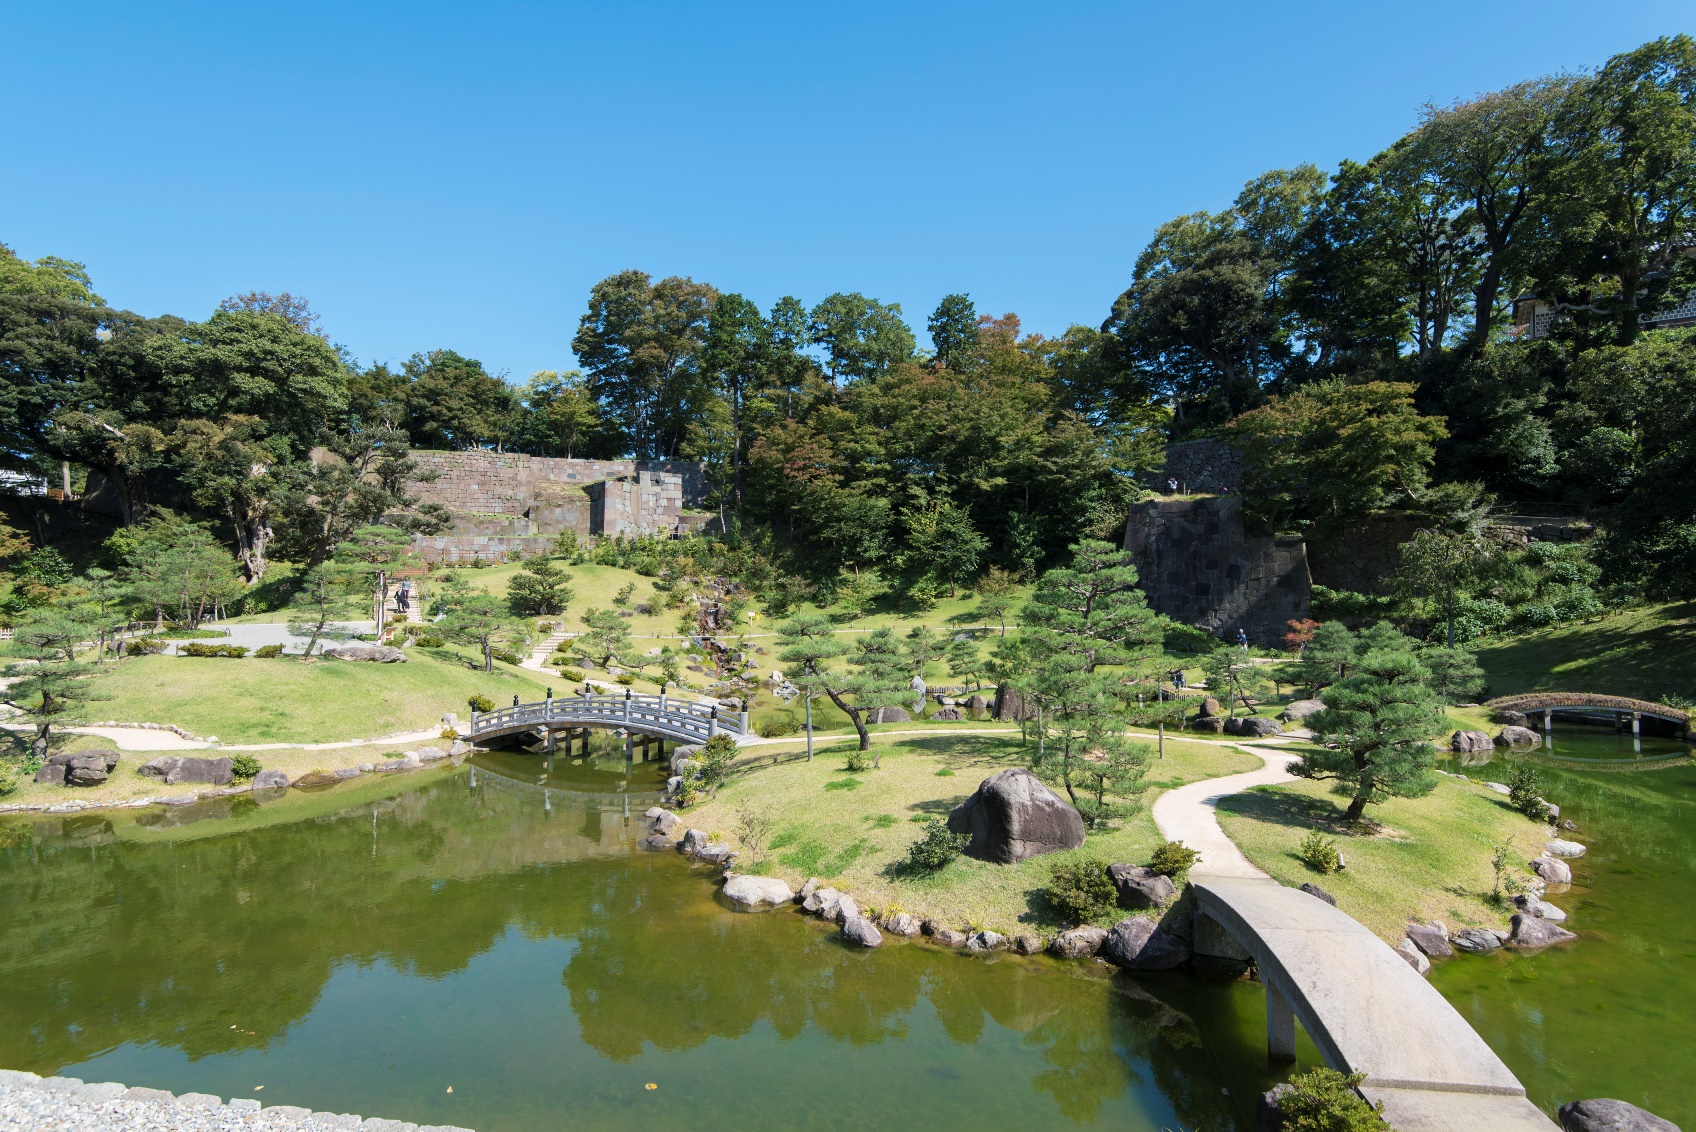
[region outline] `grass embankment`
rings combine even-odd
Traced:
[[[159,797],[196,793],[217,789],[202,783],[184,783],[169,787],[161,779],[141,776],[137,768],[158,755],[179,755],[214,758],[243,753],[210,748],[151,752],[123,751],[108,781],[100,786],[71,788],[21,781],[16,791],[0,800],[0,804],[47,805],[74,801],[112,804],[144,797]],[[395,758],[405,750],[429,745],[445,750],[446,742],[438,741],[428,744],[376,744],[321,750],[290,748],[245,753],[259,759],[263,769],[284,771],[292,781],[313,770],[331,771]],[[115,743],[102,736],[78,735],[63,750],[114,749]],[[388,780],[388,775],[367,775],[325,792],[350,797],[352,785]],[[376,793],[392,790],[392,786],[377,789]]]
[[[925,818],[943,817],[995,771],[1022,764],[1025,752],[1016,737],[942,735],[935,738],[906,738],[875,742],[881,768],[851,775],[844,767],[845,745],[820,748],[813,763],[792,763],[737,776],[714,799],[682,814],[687,827],[701,828],[736,844],[738,817],[744,809],[771,817],[772,838],[755,863],[744,848],[742,862],[798,886],[816,875],[881,911],[897,908],[959,926],[976,925],[1005,933],[1035,929],[1049,932],[1059,925],[1039,895],[1055,862],[1089,856],[1108,862],[1144,863],[1160,839],[1148,809],[1161,790],[1260,766],[1257,758],[1231,747],[1169,741],[1166,759],[1150,761],[1143,806],[1117,829],[1091,835],[1081,850],[1044,856],[1014,865],[998,865],[962,857],[932,876],[911,876],[899,869]]]
[[[1584,691],[1657,701],[1670,692],[1696,700],[1696,602],[1633,608],[1615,611],[1593,621],[1476,643],[1477,658],[1489,677],[1489,695],[1496,696],[1533,691]]]
[[[1444,777],[1431,795],[1416,799],[1393,799],[1368,809],[1368,817],[1380,825],[1374,833],[1352,831],[1343,824],[1344,801],[1333,796],[1327,783],[1301,782],[1263,787],[1222,799],[1218,807],[1222,828],[1252,862],[1286,886],[1314,882],[1336,897],[1340,908],[1391,943],[1401,940],[1407,922],[1440,919],[1448,926],[1500,926],[1507,913],[1486,900],[1495,880],[1490,860],[1495,847],[1507,841],[1512,847],[1510,874],[1527,880],[1525,862],[1541,852],[1548,828],[1509,809],[1505,798],[1479,785]],[[1340,872],[1323,875],[1303,864],[1296,853],[1301,840],[1314,829],[1336,839],[1348,865]]]
[[[429,650],[412,648],[404,665],[284,658],[266,660],[161,656],[125,658],[97,683],[100,691],[114,697],[88,705],[93,718],[176,724],[200,736],[216,735],[224,743],[318,743],[377,737],[433,726],[446,711],[467,718],[469,696],[481,693],[504,705],[516,694],[526,701],[543,697],[547,676],[497,662],[491,674],[472,669],[469,657],[453,649]]]

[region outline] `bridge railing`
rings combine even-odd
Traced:
[[[640,731],[662,730],[681,734],[703,742],[722,732],[740,737],[749,734],[748,713],[735,711],[716,704],[681,699],[663,694],[599,695],[574,696],[520,704],[490,712],[472,712],[471,737],[527,727],[545,728],[562,725],[600,725]]]

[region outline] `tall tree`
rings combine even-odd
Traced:
[[[448,527],[447,510],[439,505],[422,503],[406,489],[411,482],[428,482],[434,476],[413,460],[406,433],[391,427],[355,426],[343,432],[321,434],[321,451],[312,462],[291,465],[275,472],[278,483],[273,501],[278,530],[277,543],[286,558],[311,566],[327,560],[337,544],[356,530],[379,522],[417,534],[430,534]]]
[[[445,348],[413,355],[403,367],[408,381],[404,393],[405,418],[401,423],[413,441],[423,447],[453,450],[473,448],[485,444],[503,449],[510,436],[515,393],[505,381],[487,373],[482,364]]]
[[[912,358],[916,343],[913,333],[903,320],[900,304],[885,304],[856,292],[830,294],[811,310],[809,330],[811,341],[825,349],[827,374],[836,383],[869,377]]]
[[[853,646],[836,636],[833,621],[821,614],[799,614],[779,627],[781,651],[778,658],[786,665],[786,677],[805,691],[824,694],[849,718],[859,737],[859,751],[871,748],[864,714],[879,708],[895,706],[911,694],[908,682],[908,661],[891,631],[885,629],[861,636]],[[849,657],[846,671],[831,662],[845,656]]]
[[[968,294],[958,293],[944,296],[927,322],[927,329],[932,340],[936,364],[953,367],[956,358],[976,345],[979,338],[977,311]]]

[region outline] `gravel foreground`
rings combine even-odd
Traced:
[[[455,1126],[422,1126],[409,1122],[312,1111],[294,1106],[280,1105],[262,1109],[257,1099],[234,1099],[227,1103],[210,1094],[186,1093],[177,1097],[166,1091],[111,1083],[86,1084],[77,1078],[57,1077],[43,1079],[32,1073],[0,1070],[0,1132],[205,1132],[331,1129],[357,1129],[363,1132],[472,1132]]]

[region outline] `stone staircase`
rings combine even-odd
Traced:
[[[576,633],[565,631],[556,631],[541,640],[528,656],[523,659],[520,666],[532,670],[546,672],[557,672],[557,669],[551,668],[546,662],[560,642],[575,637]]]

